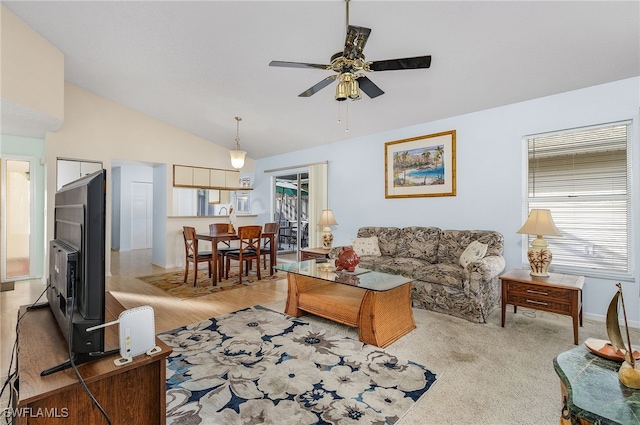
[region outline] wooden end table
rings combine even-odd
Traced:
[[[582,313],[582,290],[585,280],[584,276],[579,276],[555,273],[550,273],[548,277],[531,276],[529,270],[519,269],[513,269],[500,276],[502,283],[502,328],[505,324],[506,304],[514,305],[514,313],[517,313],[517,306],[526,307],[538,310],[571,316],[573,322],[574,344],[578,345],[578,325],[583,326]]]
[[[305,248],[301,250],[301,261],[305,261],[318,258],[329,258],[330,249],[320,248]]]

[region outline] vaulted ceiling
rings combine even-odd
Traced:
[[[376,98],[342,102],[334,101],[335,83],[306,99],[298,95],[334,72],[318,69],[268,67],[271,60],[328,64],[332,55],[344,48],[346,20],[344,0],[317,1],[27,1],[1,1],[5,6],[65,54],[65,80],[71,83],[231,149],[236,135],[236,116],[241,116],[240,145],[254,159],[426,122],[640,75],[640,3],[636,1],[378,1],[350,0],[349,23],[373,29],[364,50],[367,61],[432,54],[431,69],[373,72],[366,75],[386,93]]]

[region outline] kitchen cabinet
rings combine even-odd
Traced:
[[[239,171],[180,165],[173,165],[174,173],[173,186],[177,187],[207,189],[230,190],[235,190],[240,189],[239,179],[240,175]],[[242,190],[250,190],[250,188],[242,188]]]

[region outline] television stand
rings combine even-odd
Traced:
[[[15,425],[35,425],[39,424],[80,425],[105,423],[104,418],[85,392],[73,371],[66,369],[45,377],[40,376],[41,371],[69,359],[68,347],[50,308],[42,308],[29,311],[18,324],[17,382],[13,389],[16,402],[12,407],[23,415],[13,417]],[[132,362],[122,366],[116,366],[113,361],[120,356],[115,354],[80,365],[78,369],[88,388],[100,403],[114,424],[164,424],[166,420],[166,359],[172,350],[157,337],[154,343],[161,348],[160,352],[151,356],[143,355],[134,357]],[[105,317],[106,321],[115,320],[125,308],[107,291]],[[117,327],[105,328],[105,349],[109,351],[118,347],[119,337]],[[28,307],[22,306],[19,313],[23,315]],[[38,412],[47,412],[38,416]]]

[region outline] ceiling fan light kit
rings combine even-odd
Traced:
[[[431,55],[367,62],[363,53],[364,48],[371,32],[371,28],[349,25],[349,0],[345,0],[346,6],[346,21],[347,25],[344,49],[331,57],[329,65],[296,62],[274,61],[270,62],[269,66],[283,67],[306,68],[329,70],[336,72],[338,75],[329,76],[300,94],[299,97],[309,97],[330,84],[335,80],[338,80],[335,97],[336,101],[344,101],[348,99],[357,100],[361,98],[361,90],[371,98],[377,97],[385,93],[362,72],[376,72],[394,70],[401,70],[429,68],[431,63]]]
[[[349,73],[341,74],[341,80],[337,83],[336,91],[335,100],[339,101],[343,101],[349,99],[353,100],[357,100],[361,99],[361,94],[358,82],[355,75]]]

